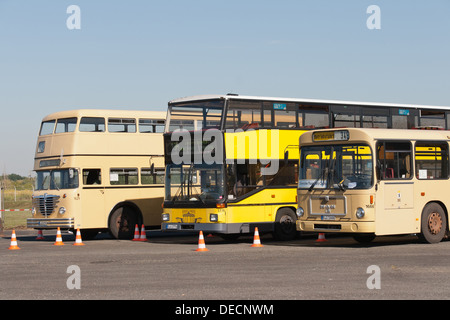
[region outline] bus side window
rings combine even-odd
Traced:
[[[99,169],[83,169],[83,181],[84,185],[92,185],[101,184],[101,170]]]
[[[377,143],[377,161],[378,167],[377,169],[380,173],[378,178],[382,180],[389,179],[410,179],[412,166],[411,165],[411,153],[412,151],[410,142],[401,142],[385,141]]]
[[[164,168],[155,168],[153,173],[152,174],[151,168],[142,168],[141,171],[141,182],[143,185],[150,184],[164,184],[164,175],[165,171]]]
[[[445,142],[416,142],[415,149],[415,158],[416,174],[416,178],[421,180],[424,179],[430,180],[433,179],[448,179],[448,168],[449,164],[448,149],[448,144]]]

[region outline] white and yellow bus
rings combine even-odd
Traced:
[[[308,132],[302,135],[299,140],[300,160],[298,188],[297,229],[300,231],[326,233],[350,233],[358,242],[371,242],[376,236],[409,234],[416,234],[427,242],[432,243],[440,242],[449,230],[448,217],[450,202],[448,191],[450,187],[449,172],[449,152],[450,132],[443,130],[407,130],[365,129],[349,128],[345,129],[321,130]]]
[[[129,238],[133,236],[135,225],[144,225],[148,228],[160,228],[163,197],[164,193],[164,158],[163,133],[165,124],[166,112],[152,111],[88,110],[75,110],[55,113],[47,116],[42,120],[36,148],[34,169],[37,175],[33,199],[32,217],[27,220],[27,227],[38,229],[80,229],[84,238],[93,238],[98,232],[109,231],[115,238]]]
[[[297,204],[295,200],[298,180],[298,139],[304,133],[317,128],[350,127],[400,128],[407,129],[431,125],[447,128],[450,124],[449,109],[444,107],[321,100],[259,97],[230,94],[198,96],[176,99],[169,102],[167,123],[165,133],[166,185],[162,229],[172,231],[201,231],[221,234],[226,238],[233,238],[245,233],[252,233],[257,226],[261,232],[271,232],[279,239],[292,239],[298,234],[296,228],[296,214]],[[213,146],[212,141],[219,141],[219,145]]]

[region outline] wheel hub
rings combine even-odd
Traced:
[[[290,232],[295,225],[293,220],[290,216],[286,215],[282,217],[281,216],[280,223],[281,227],[284,232]]]
[[[428,221],[428,225],[430,232],[434,235],[438,234],[441,231],[442,227],[442,219],[439,213],[434,212],[430,214]]]

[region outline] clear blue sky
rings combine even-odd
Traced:
[[[383,1],[347,0],[343,1],[259,0],[122,1],[42,0],[36,1],[0,0],[0,172],[28,175],[32,169],[35,146],[40,122],[45,115],[56,111],[81,108],[103,108],[153,110],[165,110],[170,99],[197,94],[225,94],[229,92],[252,95],[444,105],[450,105],[450,0],[419,1],[409,0]],[[81,30],[70,30],[66,27],[67,7],[74,4],[81,8]],[[381,8],[381,30],[369,30],[366,25],[368,6],[375,4]]]

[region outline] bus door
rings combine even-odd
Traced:
[[[377,144],[377,174],[378,182],[377,186],[376,225],[376,235],[399,233],[411,233],[416,232],[416,224],[414,212],[414,182],[412,174],[412,149],[410,141],[379,141]]]
[[[103,177],[102,177],[100,169],[82,169],[83,178],[82,203],[82,216],[90,217],[83,220],[81,228],[89,229],[90,228],[97,228],[100,226],[107,227],[106,223],[107,219],[104,217],[105,209],[105,188],[101,186]],[[79,223],[76,221],[76,228]]]

